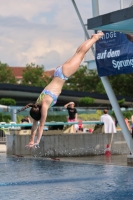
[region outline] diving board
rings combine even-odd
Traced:
[[[126,33],[133,33],[133,6],[128,8],[127,8],[120,10],[119,10],[109,13],[102,15],[96,16],[98,17],[91,18],[87,20],[87,29],[90,30],[95,30],[110,31],[114,31]]]

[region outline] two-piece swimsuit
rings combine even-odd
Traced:
[[[43,99],[45,95],[47,95],[51,96],[53,100],[50,106],[51,108],[55,103],[56,105],[57,100],[57,96],[49,90],[44,89],[40,95],[39,96],[36,102],[37,104],[41,103],[41,102]],[[61,66],[57,68],[56,69],[54,73],[54,77],[58,77],[64,80],[68,80],[68,78],[64,76],[62,70],[62,66]]]

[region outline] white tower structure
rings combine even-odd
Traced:
[[[107,77],[103,76],[105,77],[101,77],[101,80],[103,84],[109,99],[111,103],[113,108],[118,121],[120,125],[124,136],[128,146],[132,154],[133,154],[133,142],[131,140],[131,134],[130,134],[128,129],[126,125],[121,111],[115,95],[113,90]],[[83,29],[87,39],[88,37],[89,39],[89,35],[85,28],[85,26],[79,12],[75,2],[76,1],[72,0],[72,2],[74,6],[76,12],[81,23]],[[92,5],[93,17],[95,17],[99,15],[99,9],[98,0],[92,0]],[[123,1],[121,0],[120,3],[120,9],[122,9],[123,5]],[[94,49],[92,49],[93,51],[94,54]],[[130,4],[132,3],[130,2],[129,2]],[[95,60],[94,61],[95,63]]]

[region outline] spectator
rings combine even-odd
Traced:
[[[115,124],[116,128],[118,125],[118,121],[119,120],[115,119]]]
[[[133,114],[131,117],[131,123],[133,127]]]
[[[79,127],[78,124],[74,124],[73,127],[74,132],[77,133],[79,131]]]
[[[22,120],[21,118],[21,123],[25,123],[23,124],[27,123],[31,123],[31,121],[29,117],[27,116],[25,116]],[[26,126],[21,128],[21,129],[25,129],[28,130],[32,128],[30,126]]]
[[[125,118],[125,122],[129,131],[131,132],[131,130],[128,118]],[[131,119],[132,119],[132,118],[131,117]]]
[[[75,107],[75,103],[74,102],[70,102],[66,104],[65,103],[64,108],[66,108],[68,110],[69,118],[68,117],[68,122],[72,122],[77,121],[77,115],[78,117],[77,112],[77,111]]]
[[[105,108],[103,112],[105,113],[100,117],[100,121],[104,123],[104,133],[116,133],[116,129],[115,124],[112,118],[108,113],[108,110],[106,109]]]
[[[28,123],[31,123],[31,121],[29,117],[27,116],[25,116],[22,120],[21,118],[21,123],[26,123],[24,122]]]
[[[74,131],[77,132],[83,132],[83,127],[82,120],[80,120],[79,119],[78,124],[74,124]]]

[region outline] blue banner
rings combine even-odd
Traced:
[[[126,35],[120,32],[114,32],[104,31],[104,35],[101,39],[96,42],[96,55],[95,53],[96,58],[96,62],[99,76],[101,77],[103,76],[107,76],[120,74],[124,74],[133,73],[133,35]]]

